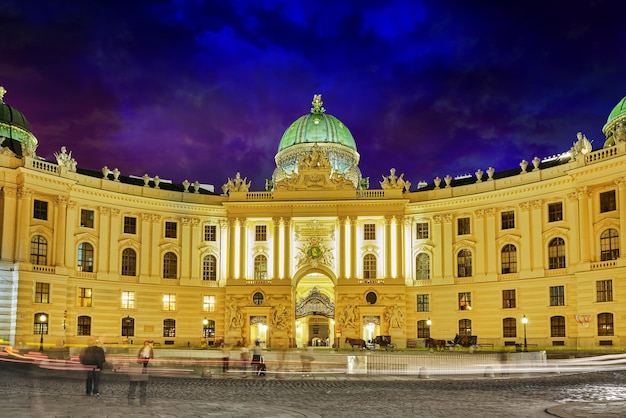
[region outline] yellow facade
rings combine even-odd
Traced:
[[[39,345],[42,332],[46,345],[84,344],[93,335],[110,345],[150,339],[164,345],[196,347],[206,343],[264,341],[268,347],[317,345],[344,346],[346,337],[369,339],[388,334],[398,346],[423,346],[424,337],[451,339],[457,334],[476,335],[480,345],[501,347],[522,342],[525,333],[530,345],[575,347],[622,346],[626,345],[626,233],[626,142],[617,141],[609,147],[587,152],[571,152],[560,159],[530,162],[506,174],[480,173],[470,179],[445,179],[437,185],[410,189],[391,173],[379,189],[360,189],[324,162],[325,149],[304,148],[298,171],[283,179],[276,176],[274,187],[264,191],[249,191],[244,179],[229,181],[221,195],[190,185],[178,185],[78,169],[62,156],[54,164],[26,152],[21,157],[5,148],[0,152],[1,221],[0,338],[17,347]],[[323,162],[309,162],[321,153]]]

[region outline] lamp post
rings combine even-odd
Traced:
[[[426,320],[426,324],[428,327],[428,337],[429,339],[431,335],[430,334],[430,328],[432,324],[432,322],[430,318],[430,317]]]
[[[42,352],[43,350],[43,338],[45,325],[47,320],[47,316],[45,314],[41,314],[39,318],[40,324],[40,342],[39,351]]]
[[[524,314],[522,319],[521,320],[523,325],[524,331],[524,338],[523,351],[525,352],[529,351],[527,349],[527,335],[526,331],[527,327],[528,319]]]
[[[205,339],[205,341],[207,337],[206,333],[207,334],[208,319],[205,317],[202,321],[203,326],[201,343],[202,345],[202,339]],[[208,348],[208,341],[206,341],[205,349],[206,348]]]

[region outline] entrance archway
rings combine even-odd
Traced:
[[[304,275],[298,282],[296,287],[295,304],[296,333],[295,337],[296,347],[331,347],[335,344],[334,297],[334,283],[328,276],[316,271]]]

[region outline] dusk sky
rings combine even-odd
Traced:
[[[310,111],[313,94],[320,93],[327,113],[340,119],[353,133],[361,159],[359,167],[374,189],[392,166],[415,186],[421,179],[431,183],[435,176],[470,174],[493,165],[497,172],[517,167],[521,159],[541,158],[568,150],[581,130],[599,149],[605,140],[601,130],[611,109],[626,95],[626,2],[615,0],[570,0],[482,1],[460,0],[390,1],[294,1],[253,0],[231,1],[139,1],[0,0],[0,84],[8,90],[3,100],[26,115],[39,142],[38,155],[52,161],[62,145],[71,151],[80,168],[99,170],[104,166],[119,169],[123,175],[156,175],[179,183],[186,179],[216,185],[216,191],[237,172],[252,181],[252,190],[261,190],[275,167],[274,156],[283,133],[293,121]]]

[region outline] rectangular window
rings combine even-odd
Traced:
[[[416,223],[416,229],[417,239],[428,239],[429,237],[429,224],[426,222]]]
[[[550,289],[550,306],[563,306],[565,305],[564,298],[564,286],[551,286]]]
[[[92,290],[91,288],[87,288],[79,287],[78,290],[78,306],[81,307],[91,307],[92,305]]]
[[[77,327],[77,335],[82,336],[90,336],[91,334],[91,318],[87,316],[80,316],[79,318],[78,316]]]
[[[205,225],[204,228],[204,241],[210,241],[212,242],[216,241],[216,225]]]
[[[137,224],[137,218],[133,217],[126,216],[124,217],[124,221],[123,232],[126,234],[136,234],[137,232],[136,226]]]
[[[503,337],[506,338],[515,338],[517,335],[517,322],[515,318],[504,318],[503,321]]]
[[[34,201],[33,216],[35,219],[46,220],[48,219],[48,202],[35,199]]]
[[[458,234],[456,235],[467,235],[471,233],[470,224],[470,218],[468,217],[464,217],[466,218],[461,218],[457,219]]]
[[[364,240],[375,240],[376,238],[376,225],[374,224],[364,224]]]
[[[503,289],[502,294],[503,309],[514,308],[516,307],[516,291],[514,290],[504,290]]]
[[[177,238],[177,223],[175,222],[170,222],[166,221],[165,224],[165,237],[168,238]]]
[[[427,320],[421,320],[417,321],[417,338],[430,338],[430,327]]]
[[[165,319],[163,322],[163,337],[175,337],[176,335],[176,321],[173,319]]]
[[[81,227],[92,228],[94,227],[94,211],[85,209],[81,209],[81,214],[80,225]]]
[[[505,230],[506,229],[510,229],[515,228],[515,215],[514,211],[507,211],[501,213],[501,229]]]
[[[608,302],[613,301],[612,286],[612,280],[603,280],[596,282],[597,296],[597,302]]]
[[[548,221],[551,222],[555,222],[563,220],[563,211],[562,202],[558,202],[554,203],[548,204]]]
[[[600,212],[602,213],[616,210],[616,200],[615,190],[600,193]]]
[[[50,303],[50,284],[48,283],[36,282],[35,291],[35,303]]]
[[[565,317],[561,316],[556,316],[551,318],[550,319],[550,327],[551,337],[566,337],[566,332]]]
[[[176,294],[171,293],[167,293],[163,295],[163,310],[170,311],[175,311],[176,309]]]
[[[418,294],[417,297],[417,312],[430,312],[429,303],[429,295],[427,294]]]
[[[459,310],[470,310],[472,309],[471,300],[471,293],[469,292],[459,292],[458,295],[459,306]]]
[[[121,305],[122,309],[134,309],[135,307],[135,292],[131,291],[122,291]]]
[[[215,312],[216,307],[215,304],[215,296],[213,295],[206,295],[204,296],[203,297],[203,311],[206,312]]]
[[[267,226],[265,225],[256,225],[255,228],[255,241],[267,241]]]

